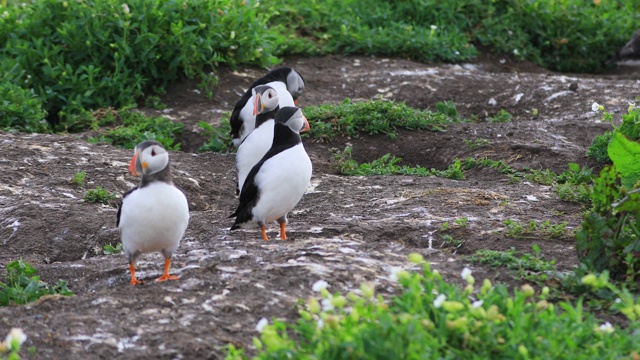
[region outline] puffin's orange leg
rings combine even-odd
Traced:
[[[129,265],[129,266],[131,277],[130,285],[137,285],[142,284],[142,281],[136,279],[135,272],[135,264],[131,262]]]
[[[169,271],[171,264],[171,258],[165,258],[164,271],[163,275],[155,280],[157,281],[155,282],[160,282],[168,280],[177,280],[181,277],[173,275],[169,275]]]
[[[280,229],[281,233],[280,234],[280,238],[281,240],[285,240],[287,239],[286,232],[286,224],[287,223],[284,222],[280,223]]]
[[[264,241],[269,241],[269,239],[266,233],[266,226],[264,225],[261,226],[262,237]]]

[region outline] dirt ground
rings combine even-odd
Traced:
[[[331,292],[357,291],[362,282],[374,283],[378,292],[391,295],[397,287],[388,277],[392,268],[411,268],[406,256],[413,251],[423,254],[446,278],[457,281],[462,268],[469,265],[476,278],[517,283],[504,269],[491,269],[471,264],[465,257],[480,249],[531,251],[531,244],[537,243],[545,260],[555,259],[560,271],[577,265],[573,232],[580,223],[582,206],[561,201],[550,187],[524,181],[512,184],[508,177],[488,168],[468,171],[464,180],[395,176],[347,177],[336,174],[330,149],[352,145],[355,160],[368,162],[389,152],[404,159],[403,164],[445,169],[455,158],[485,156],[520,168],[549,169],[561,173],[571,161],[587,167],[597,166],[584,156],[593,137],[611,128],[590,110],[594,100],[604,105],[617,121],[640,91],[638,72],[620,69],[601,75],[560,74],[495,56],[485,56],[473,64],[450,65],[423,64],[397,59],[333,56],[287,59],[283,64],[295,67],[303,76],[307,85],[300,106],[382,97],[405,102],[412,107],[433,109],[438,101],[453,100],[462,116],[477,116],[478,122],[450,125],[445,132],[401,131],[397,141],[380,135],[340,140],[327,144],[305,140],[314,168],[311,188],[289,218],[290,240],[278,241],[276,225],[270,228],[271,242],[262,242],[258,231],[228,232],[233,221],[227,217],[236,207],[234,154],[194,153],[205,139],[196,124],[200,120],[215,124],[226,120],[235,102],[251,81],[267,71],[253,68],[222,69],[214,99],[207,99],[192,80],[173,84],[164,97],[168,110],[141,109],[186,123],[182,152],[171,152],[175,183],[188,195],[192,220],[174,259],[174,271],[182,280],[162,283],[152,282],[162,271],[162,256],[148,253],[138,262],[139,278],[146,280],[143,286],[130,287],[126,256],[102,254],[102,245],[118,242],[115,207],[83,202],[84,191],[99,185],[119,196],[137,182],[126,170],[133,151],[87,143],[88,134],[50,135],[0,133],[0,266],[20,258],[34,265],[46,282],[67,280],[74,297],[47,297],[29,305],[0,308],[0,337],[12,327],[22,327],[28,336],[25,347],[36,346],[36,359],[222,359],[228,342],[245,347],[251,355],[256,323],[262,318],[295,319],[297,299],[310,297],[312,283],[326,279]],[[516,239],[505,237],[503,220],[568,222],[566,237],[559,239]],[[446,245],[442,239],[441,224],[467,216],[469,224],[450,233],[461,245]],[[502,108],[514,115],[511,123],[490,123],[485,120]],[[82,188],[70,182],[78,171],[87,171],[87,184]],[[463,140],[488,139],[489,144],[473,150]]]

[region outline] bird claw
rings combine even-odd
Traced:
[[[155,280],[157,282],[162,282],[168,280],[178,280],[181,278],[178,276],[173,275],[165,274]]]

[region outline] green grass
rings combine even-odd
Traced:
[[[304,111],[311,128],[308,134],[316,139],[328,142],[334,140],[336,136],[357,137],[360,133],[375,134],[383,134],[395,139],[399,128],[414,130],[430,130],[435,131],[442,130],[446,124],[465,121],[464,119],[460,118],[452,103],[439,105],[442,111],[419,110],[412,108],[401,102],[382,100],[374,100],[355,102],[347,99],[337,105],[328,104],[306,107]]]
[[[112,205],[112,200],[116,199],[116,194],[105,189],[97,185],[96,188],[87,190],[84,196],[84,201],[91,203],[101,203],[107,205]]]
[[[505,227],[504,232],[505,236],[520,239],[538,239],[542,238],[553,239],[559,239],[567,237],[568,234],[567,229],[567,223],[565,222],[557,224],[553,224],[548,220],[540,222],[531,219],[528,223],[523,223],[510,219],[502,221]]]
[[[259,328],[260,336],[253,341],[258,353],[252,359],[512,359],[577,359],[630,358],[637,353],[637,344],[640,339],[638,322],[631,322],[624,328],[608,324],[585,311],[582,300],[553,303],[548,300],[549,287],[538,289],[526,284],[512,292],[502,285],[493,285],[488,279],[478,286],[470,271],[463,271],[464,288],[446,281],[415,253],[409,258],[422,265],[422,271],[414,273],[403,270],[392,275],[399,281],[399,293],[386,299],[367,284],[362,285],[360,291],[331,294],[325,289],[301,303],[298,320],[290,324],[276,319]],[[633,309],[638,299],[593,275],[583,277],[584,284],[593,287],[610,287],[620,295],[621,300],[613,310],[623,314],[633,321],[638,318]],[[243,351],[229,345],[227,359],[244,359]]]
[[[25,304],[36,300],[45,295],[58,294],[69,296],[73,294],[68,288],[66,281],[60,280],[54,285],[49,285],[41,280],[37,274],[37,270],[27,263],[20,260],[10,262],[5,266],[6,274],[6,278],[5,282],[0,282],[0,306],[17,305]]]
[[[87,173],[84,171],[80,171],[75,174],[74,175],[71,181],[74,184],[80,187],[82,187],[85,185],[85,181]]]
[[[503,109],[500,109],[497,113],[492,116],[487,118],[488,123],[489,122],[500,123],[510,122],[512,117],[512,115],[508,112]]]

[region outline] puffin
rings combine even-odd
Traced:
[[[279,103],[280,107],[289,106],[293,106],[297,104],[297,100],[302,94],[304,90],[304,81],[301,75],[291,67],[281,67],[271,71],[264,76],[254,81],[235,105],[230,118],[231,129],[230,133],[235,147],[239,147],[245,137],[254,130],[256,121],[255,116],[252,111],[255,100],[252,90],[259,85],[268,85],[275,89],[279,95]]]
[[[303,146],[300,135],[300,129],[308,128],[308,123],[300,108],[287,106],[279,109],[275,117],[274,133],[271,147],[263,157],[249,172],[241,190],[238,207],[230,217],[236,218],[231,230],[235,230],[241,227],[245,228],[257,224],[261,229],[263,240],[268,241],[269,239],[266,233],[266,224],[276,220],[280,225],[280,240],[287,240],[286,231],[287,215],[300,201],[310,183],[312,172],[312,165],[310,159]]]
[[[188,225],[189,219],[188,201],[184,193],[173,184],[171,177],[171,172],[168,152],[158,141],[148,140],[137,145],[134,150],[134,154],[129,166],[129,172],[135,176],[141,176],[141,180],[138,186],[126,192],[118,209],[116,226],[119,230],[124,251],[128,257],[131,277],[130,285],[137,285],[143,283],[135,276],[135,265],[138,258],[142,253],[159,252],[164,256],[164,273],[155,281],[176,280],[180,277],[169,274],[172,255],[178,247]]]
[[[237,194],[239,194],[247,175],[251,170],[262,158],[270,148],[273,140],[275,115],[279,109],[279,99],[277,91],[273,87],[266,85],[259,85],[252,90],[254,100],[253,111],[253,115],[255,115],[255,128],[242,142],[238,148],[236,155],[236,164],[238,181]]]
[[[640,60],[640,29],[633,34],[631,39],[615,54],[606,63],[615,63],[619,65],[637,65]]]

